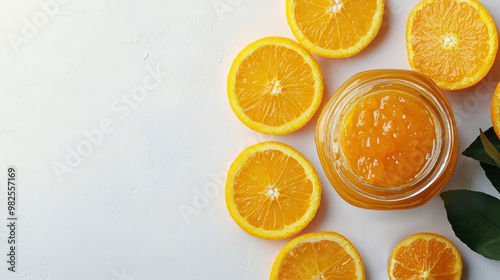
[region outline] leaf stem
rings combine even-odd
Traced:
[[[489,140],[481,129],[479,129],[480,131],[480,138],[484,148],[487,154],[493,159],[496,164],[496,166],[500,168],[500,153]]]

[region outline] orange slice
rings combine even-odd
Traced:
[[[411,67],[415,70],[428,76],[437,83],[440,88],[447,90],[460,90],[475,85],[484,78],[493,65],[498,48],[498,34],[496,26],[491,16],[485,7],[476,0],[424,0],[413,9],[409,16],[406,33],[408,57]]]
[[[366,47],[375,37],[381,27],[384,9],[384,0],[286,0],[286,9],[287,19],[293,33],[301,45],[308,49],[311,52],[321,56],[332,58],[348,57],[356,54]]]
[[[250,235],[269,240],[287,238],[301,231],[314,217],[320,203],[321,188],[319,178],[312,164],[301,154],[290,146],[277,142],[264,142],[250,147],[244,150],[231,165],[226,182],[226,204],[231,216],[238,225]]]
[[[498,137],[500,138],[500,82],[497,87],[493,96],[491,107],[491,116],[494,129]]]
[[[389,276],[391,280],[406,280],[410,279],[419,280],[460,280],[462,272],[462,262],[461,257],[457,249],[449,240],[442,236],[431,233],[417,233],[404,240],[395,247],[390,257],[388,269]]]
[[[270,279],[275,280],[359,280],[365,279],[364,268],[361,257],[357,250],[349,240],[340,234],[332,232],[320,232],[303,235],[294,239],[283,248],[276,259],[272,268]]]
[[[257,41],[249,45],[237,56],[232,65],[228,79],[227,90],[230,104],[233,111],[242,122],[250,128],[259,132],[274,135],[283,135],[294,131],[302,127],[311,119],[321,103],[323,92],[323,78],[319,66],[313,56],[297,43],[289,39],[280,37],[269,37]]]

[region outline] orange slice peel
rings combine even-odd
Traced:
[[[391,254],[388,267],[389,278],[392,280],[405,280],[409,279],[422,280],[430,280],[434,279],[447,280],[460,280],[463,266],[460,254],[452,242],[443,236],[432,233],[417,233],[407,238],[398,244],[394,249]]]
[[[497,136],[498,136],[500,140],[500,82],[497,87],[493,96],[491,107],[491,115],[493,126]]]
[[[318,55],[331,58],[349,57],[358,53],[368,45],[375,38],[381,26],[383,17],[385,0],[286,0],[286,11],[288,23],[293,33],[301,45],[302,45],[311,52]]]
[[[246,232],[256,237],[270,240],[287,238],[301,231],[314,217],[320,204],[321,192],[321,185],[317,174],[311,163],[300,153],[291,147],[280,142],[264,142],[245,149],[236,159],[230,167],[226,183],[226,205],[233,220]]]
[[[281,37],[269,37],[255,41],[242,50],[235,59],[229,73],[227,87],[229,102],[234,113],[245,125],[254,130],[265,134],[276,135],[288,134],[301,128],[311,119],[321,103],[323,92],[323,77],[317,62],[311,54],[297,43],[289,39]]]
[[[415,7],[410,14],[408,20],[406,34],[408,57],[409,63],[413,69],[428,76],[437,83],[440,88],[447,90],[459,90],[473,86],[485,77],[493,65],[498,49],[498,32],[495,24],[488,10],[477,0],[424,0]]]
[[[275,280],[287,279],[288,280],[334,280],[338,279],[349,280],[365,280],[365,273],[362,258],[357,250],[349,240],[340,234],[332,232],[319,232],[303,235],[294,239],[283,248],[277,257],[272,268],[270,279]]]

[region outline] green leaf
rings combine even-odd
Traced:
[[[474,251],[490,259],[500,260],[500,200],[492,196],[483,193],[466,190],[454,190],[441,193],[441,197],[444,202],[447,213],[448,219],[457,237]]]
[[[500,168],[497,167],[492,165],[481,162],[480,163],[480,164],[483,169],[484,170],[487,177],[491,182],[495,188],[496,190],[500,192]]]
[[[497,167],[500,167],[500,153],[493,145],[489,140],[481,129],[480,130],[480,138],[484,148],[487,154],[493,159],[496,164]]]
[[[473,159],[490,164],[491,165],[496,165],[495,161],[487,154],[481,141],[480,136],[477,137],[477,138],[462,154]],[[497,136],[493,128],[493,127],[484,132],[485,136],[489,139],[493,146],[498,150],[500,150],[500,140]]]

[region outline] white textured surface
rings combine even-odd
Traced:
[[[322,204],[315,219],[302,233],[329,230],[344,234],[356,245],[364,259],[368,279],[387,279],[386,265],[391,250],[400,240],[413,233],[423,231],[435,232],[449,237],[461,251],[465,263],[464,280],[498,279],[500,265],[472,252],[455,237],[446,219],[442,201],[438,197],[419,209],[388,212],[357,209],[342,201],[327,180],[320,166],[313,139],[316,117],[304,128],[287,136],[271,137],[253,132],[239,122],[230,109],[225,92],[226,78],[232,60],[242,48],[254,40],[267,36],[293,37],[286,22],[284,0],[133,0],[86,1],[66,0],[51,17],[15,50],[10,41],[13,33],[22,36],[22,27],[42,10],[39,5],[50,0],[16,1],[0,0],[0,260],[5,260],[7,229],[4,225],[6,214],[6,169],[8,165],[17,165],[19,178],[18,275],[8,272],[4,261],[0,262],[0,279],[114,279],[267,279],[277,253],[290,240],[264,241],[247,235],[231,219],[226,210],[223,193],[224,176],[228,165],[245,146],[266,140],[278,140],[291,145],[307,156],[318,170],[323,186]],[[325,76],[325,102],[346,79],[360,71],[379,68],[408,68],[404,35],[407,15],[418,0],[389,0],[383,27],[375,41],[359,55],[348,59],[318,59]],[[479,127],[490,128],[489,110],[491,95],[500,78],[500,59],[483,84],[466,91],[448,94],[459,122],[460,152],[477,136]],[[97,129],[104,118],[114,128],[60,180],[53,169],[55,162],[65,164],[69,149],[74,150],[86,139],[82,132]],[[460,156],[455,174],[445,189],[466,188],[495,194],[476,162]],[[158,69],[162,72],[161,82],[148,92],[142,101],[124,105],[133,90]],[[500,25],[500,4],[494,0],[482,0],[495,19]],[[212,191],[205,200],[199,198],[206,188]],[[181,214],[191,208],[192,215]]]

